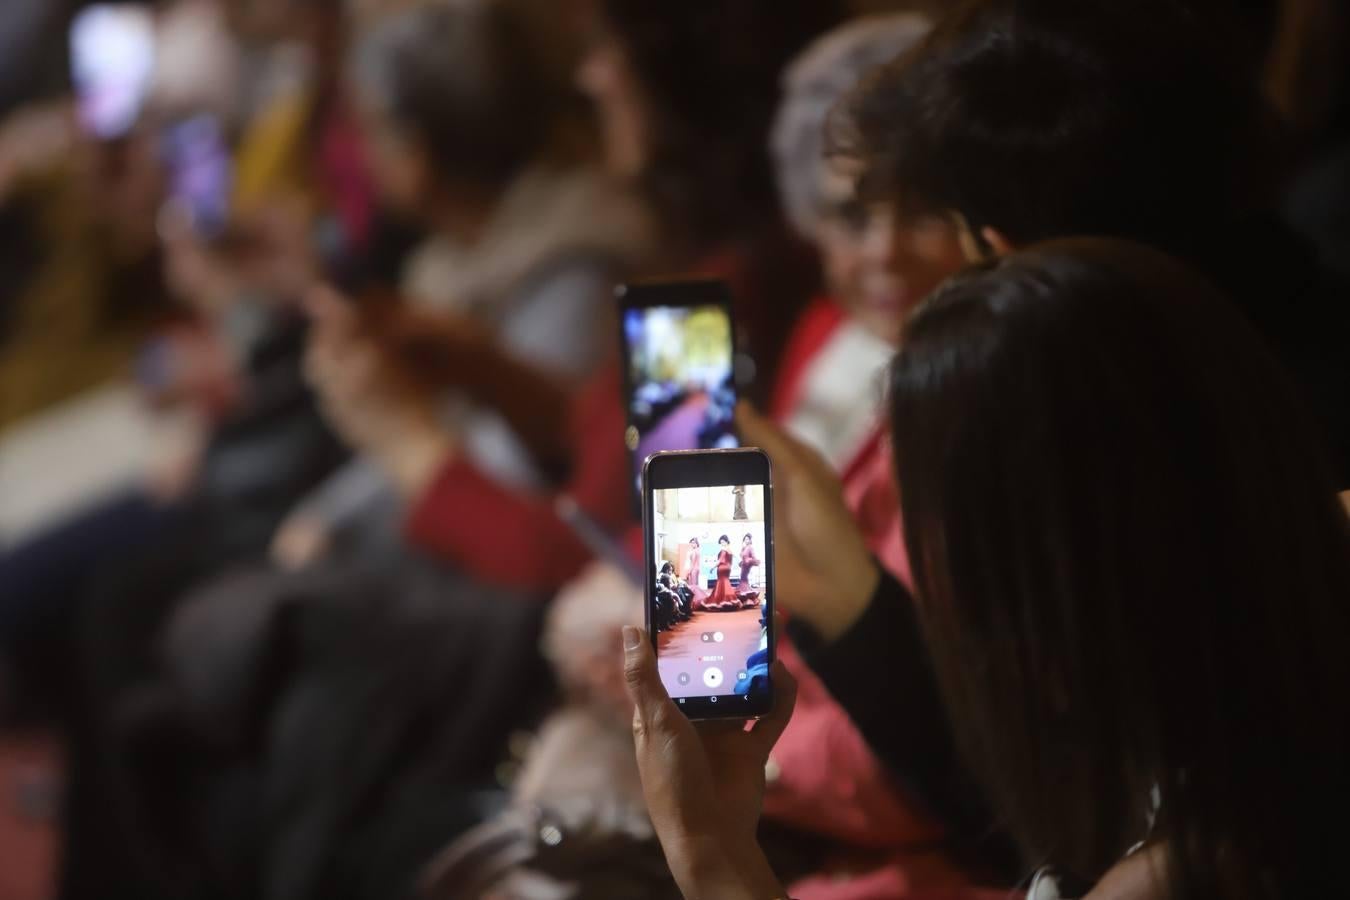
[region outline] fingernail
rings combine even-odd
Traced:
[[[640,646],[642,638],[640,630],[634,626],[627,625],[622,628],[624,649],[627,651],[635,650]]]

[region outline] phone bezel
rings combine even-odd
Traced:
[[[632,366],[632,349],[629,343],[626,326],[627,311],[664,307],[673,308],[720,307],[726,316],[730,346],[733,386],[738,401],[743,393],[736,370],[738,346],[735,320],[732,314],[730,286],[722,279],[660,279],[637,281],[620,285],[615,290],[620,348],[625,429],[623,438],[628,452],[629,465],[628,480],[632,509],[636,513],[641,511],[640,487],[633,475],[641,472],[647,461],[637,460],[637,448],[640,444],[641,436],[631,443],[630,436],[636,429],[632,412],[632,400],[635,389]]]
[[[642,520],[644,547],[644,621],[655,654],[658,648],[657,635],[652,627],[652,605],[654,597],[656,564],[652,520],[652,497],[655,490],[672,488],[748,484],[762,484],[765,489],[764,556],[765,590],[764,612],[767,622],[767,645],[770,664],[777,658],[776,638],[773,620],[776,593],[773,518],[772,466],[768,456],[759,447],[684,451],[664,451],[653,454],[644,461],[642,476]],[[774,686],[770,677],[768,690],[736,704],[730,704],[707,697],[685,698],[676,705],[691,719],[755,719],[766,715],[772,707]]]

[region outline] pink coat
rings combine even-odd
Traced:
[[[800,682],[794,716],[772,754],[765,804],[765,816],[859,849],[839,857],[827,871],[789,886],[790,894],[803,900],[875,900],[898,898],[1005,898],[1007,892],[972,889],[962,874],[939,853],[906,849],[941,840],[942,828],[919,812],[892,782],[847,715],[804,663],[789,640],[779,641],[779,656]],[[845,495],[880,562],[906,583],[911,575],[901,540],[901,523],[888,443],[880,422],[874,422],[870,436],[843,471]],[[801,385],[793,379],[810,370],[810,361],[827,346],[842,317],[819,310],[802,318],[803,329],[815,332],[797,336],[795,357],[789,345],[780,396],[801,396]],[[791,400],[775,407],[781,420],[790,409]]]

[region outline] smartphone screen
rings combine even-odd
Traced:
[[[169,201],[179,213],[185,216],[196,231],[205,237],[215,237],[223,231],[228,221],[232,183],[232,163],[222,125],[213,115],[201,114],[178,122],[168,127],[164,135],[164,153],[169,179]]]
[[[138,118],[150,88],[155,62],[154,20],[148,6],[129,4],[96,4],[81,11],[74,19],[69,33],[72,80],[77,98],[78,120],[87,132],[101,139],[113,139],[126,135]]]
[[[734,372],[734,341],[728,288],[719,281],[674,281],[627,285],[619,289],[624,360],[626,364],[627,445],[632,454],[635,486],[640,483],[642,462],[655,452],[673,450],[732,448],[740,445],[734,430],[736,391]]]
[[[771,624],[773,607],[773,553],[770,467],[766,456],[757,449],[664,453],[651,457],[644,470],[644,533],[646,541],[646,622],[655,647],[661,680],[676,703],[692,718],[750,718],[767,713],[771,702],[770,667],[774,652]]]

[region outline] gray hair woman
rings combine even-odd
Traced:
[[[897,221],[890,211],[863,204],[854,197],[854,174],[843,161],[827,158],[826,125],[835,106],[865,74],[916,46],[930,32],[929,20],[916,12],[859,18],[830,32],[808,47],[785,72],[784,99],[772,133],[771,146],[780,193],[789,218],[796,231],[819,248],[830,294],[860,325],[889,344],[898,342],[903,318],[914,305],[963,263],[961,250],[953,224],[941,220]]]

